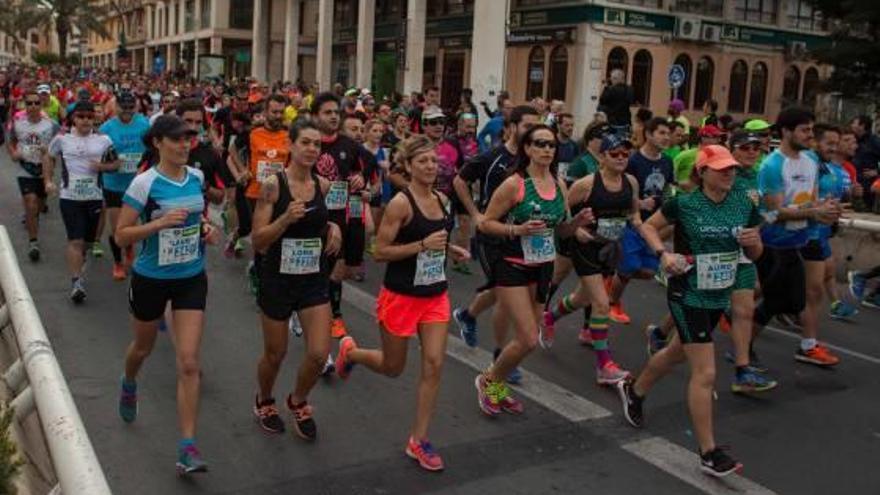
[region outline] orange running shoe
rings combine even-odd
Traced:
[[[838,364],[840,359],[835,355],[824,345],[819,343],[811,349],[806,351],[799,347],[795,355],[795,360],[805,363],[812,364],[823,367],[830,367]]]
[[[728,334],[731,330],[731,323],[727,316],[723,314],[719,320],[718,325],[719,330],[724,334]]]
[[[434,449],[431,443],[427,440],[416,441],[413,437],[410,437],[405,451],[406,455],[419,463],[422,468],[429,471],[440,471],[444,469],[444,464],[442,458]]]
[[[624,324],[628,324],[632,321],[630,317],[624,310],[621,302],[620,302],[610,304],[610,309],[609,316],[611,320],[617,323]]]
[[[113,280],[117,281],[121,281],[126,279],[127,274],[124,266],[118,263],[114,263],[112,271],[112,276]]]
[[[339,339],[347,335],[347,329],[345,324],[342,318],[338,317],[333,319],[331,325],[331,337]]]

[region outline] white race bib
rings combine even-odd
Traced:
[[[339,210],[345,208],[348,200],[348,183],[345,181],[332,181],[325,200],[326,207],[331,210]]]
[[[349,199],[349,218],[363,218],[363,201],[361,196],[357,195],[352,195]]]
[[[426,286],[445,281],[445,259],[446,253],[442,250],[427,250],[419,252],[417,257],[416,268],[413,282],[414,286]]]
[[[737,267],[740,257],[740,252],[738,251],[723,253],[696,254],[697,281],[697,289],[702,290],[716,290],[729,288],[735,283]]]
[[[121,160],[121,164],[118,170],[118,173],[132,174],[136,173],[140,161],[141,155],[140,153],[122,153],[118,155],[120,160]]]
[[[159,245],[158,262],[159,266],[187,263],[197,259],[199,255],[200,246],[201,224],[196,224],[191,226],[176,228],[169,228],[159,231]]]
[[[263,183],[270,177],[281,171],[283,168],[283,163],[277,162],[257,161],[257,175],[256,180],[261,184]]]
[[[555,245],[552,230],[548,228],[543,230],[539,233],[534,235],[521,236],[521,245],[524,256],[524,261],[529,264],[539,264],[555,261]]]
[[[70,177],[68,191],[70,195],[70,199],[79,201],[102,200],[102,194],[98,184],[97,177],[87,176],[82,176],[78,177]]]
[[[319,238],[311,238],[307,239],[282,239],[282,250],[280,264],[280,273],[286,274],[299,275],[317,273],[320,271],[320,261],[322,250],[322,240]]]
[[[627,224],[627,218],[600,218],[598,221],[597,230],[597,234],[603,238],[608,240],[615,241],[620,239]]]

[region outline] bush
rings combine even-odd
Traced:
[[[10,427],[15,417],[12,407],[4,406],[0,418],[0,495],[15,494],[17,491],[14,481],[20,472],[21,468],[25,463],[22,458],[18,455],[16,444],[12,439],[10,433]]]
[[[38,52],[32,55],[33,62],[39,65],[51,65],[59,63],[61,61],[61,57],[57,54],[48,52]]]

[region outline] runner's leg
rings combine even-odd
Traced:
[[[416,416],[411,436],[418,441],[427,440],[430,420],[434,412],[440,382],[443,363],[445,356],[448,322],[440,323],[419,323],[419,332],[422,358],[421,373],[419,379],[416,412]]]

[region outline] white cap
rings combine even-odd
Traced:
[[[48,94],[52,92],[49,85],[47,84],[39,84],[36,89],[37,93],[44,93]]]

